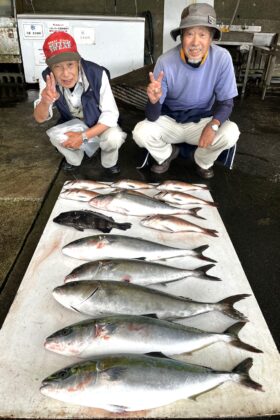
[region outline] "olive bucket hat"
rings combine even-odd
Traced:
[[[196,4],[192,4],[182,10],[180,26],[178,28],[171,30],[170,34],[174,41],[176,41],[177,37],[181,32],[181,30],[186,28],[198,26],[202,26],[210,28],[213,28],[214,32],[213,39],[215,40],[219,40],[221,36],[220,30],[216,23],[216,13],[213,7],[206,3],[198,3]]]

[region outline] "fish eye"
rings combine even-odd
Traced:
[[[62,379],[66,379],[68,376],[69,378],[70,372],[68,369],[64,369],[60,371],[58,375],[59,378]]]
[[[61,331],[61,335],[63,336],[66,336],[70,334],[71,332],[71,328],[67,327],[65,328]]]

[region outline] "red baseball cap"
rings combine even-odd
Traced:
[[[59,63],[65,61],[80,61],[81,57],[77,50],[77,46],[75,41],[73,37],[69,34],[65,32],[57,31],[49,35],[45,40],[43,46],[43,50],[46,58],[46,62],[48,66]]]

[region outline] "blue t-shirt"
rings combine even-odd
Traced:
[[[165,73],[162,82],[162,95],[160,99],[160,104],[162,104],[161,114],[168,115],[181,122],[196,121],[203,117],[213,115],[213,106],[216,101],[222,102],[233,98],[238,95],[234,70],[232,59],[230,54],[226,49],[211,43],[205,62],[198,67],[193,67],[182,60],[180,56],[181,44],[168,51],[158,58],[154,71],[154,75],[156,80],[161,70]]]

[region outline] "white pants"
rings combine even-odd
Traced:
[[[193,145],[198,145],[201,134],[205,126],[213,118],[203,118],[197,123],[178,123],[173,119],[167,116],[160,116],[154,123],[147,120],[142,121],[137,124],[132,132],[133,138],[138,146],[146,148],[157,162],[159,164],[163,163],[171,154],[172,150],[172,144],[183,143],[187,143]],[[197,148],[194,155],[195,162],[204,169],[207,169],[213,165],[215,161],[223,150],[231,148],[238,140],[240,133],[237,125],[230,121],[226,121],[220,127],[216,135],[212,144],[206,148]]]
[[[101,152],[101,163],[104,168],[109,168],[117,164],[118,158],[118,151],[121,146],[124,142],[127,135],[125,132],[123,132],[119,126],[109,128],[99,136],[97,138],[100,144]],[[77,166],[81,164],[84,155],[84,151],[77,149],[70,149],[62,146],[60,141],[50,138],[51,142],[65,158],[68,163]]]

